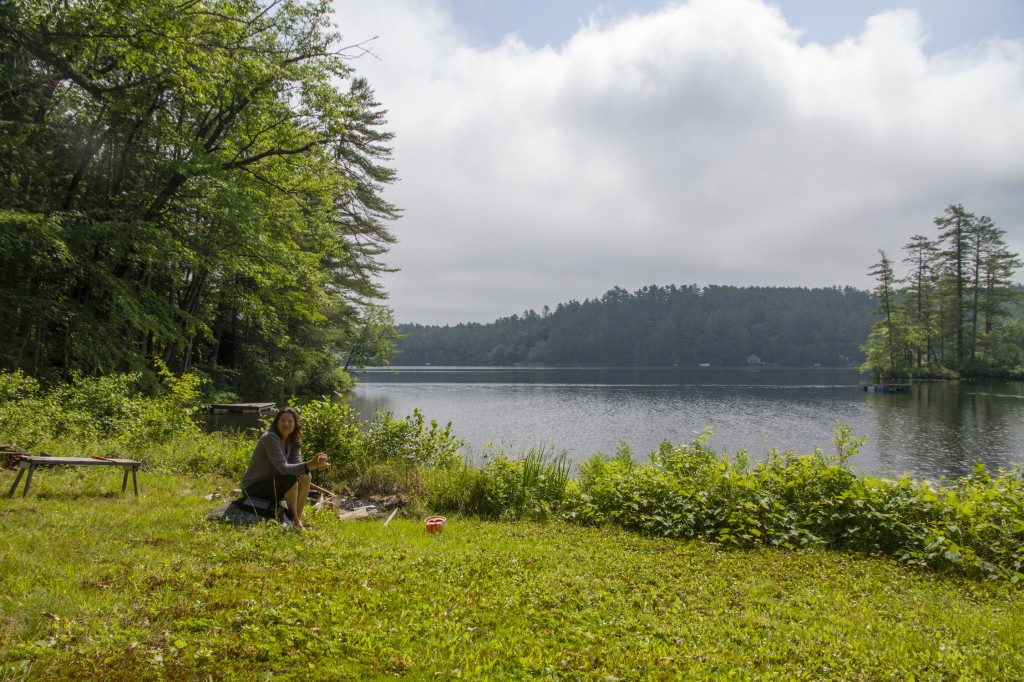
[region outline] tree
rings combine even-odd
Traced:
[[[396,331],[392,310],[383,306],[368,306],[348,337],[342,341],[342,354],[345,359],[343,368],[346,372],[352,369],[363,369],[367,366],[380,366],[387,365],[396,352],[394,342],[405,335]]]
[[[881,319],[873,326],[864,350],[867,356],[865,368],[870,370],[875,378],[881,380],[888,378],[902,378],[906,369],[905,354],[906,322],[904,310],[897,300],[895,289],[895,277],[891,261],[883,250],[878,250],[881,258],[868,273],[878,281],[874,292],[879,303],[875,313],[881,314]]]
[[[869,293],[852,289],[744,288],[718,286],[672,286],[648,286],[631,293],[616,286],[600,298],[560,303],[547,316],[529,311],[487,324],[462,324],[451,327],[399,325],[406,337],[395,342],[404,364],[488,364],[539,363],[560,366],[614,366],[651,367],[710,363],[716,366],[743,365],[749,355],[756,354],[770,364],[797,366],[858,364],[859,347],[870,328],[873,303]]]
[[[869,365],[875,372],[889,376],[917,375],[936,376],[1004,375],[1016,371],[1017,343],[1017,321],[1011,319],[1012,304],[1020,300],[1020,293],[1012,283],[1014,272],[1022,265],[1019,256],[1007,250],[1001,231],[988,216],[977,217],[959,205],[949,205],[945,217],[934,219],[940,231],[938,243],[916,234],[904,247],[907,254],[903,261],[912,268],[903,288],[894,292],[888,287],[893,277],[891,265],[882,251],[882,259],[870,273],[880,281],[875,293],[879,301],[878,313],[884,316],[873,328],[865,348]],[[905,372],[904,351],[910,352],[912,369]]]
[[[912,268],[905,281],[907,285],[902,291],[902,295],[908,302],[908,315],[914,336],[912,344],[914,348],[915,365],[919,370],[925,364],[931,364],[934,355],[933,342],[936,336],[934,321],[936,314],[936,260],[938,256],[938,246],[924,235],[914,235],[904,247],[907,256],[902,260]]]
[[[938,226],[940,243],[945,248],[940,254],[946,275],[943,279],[950,313],[948,318],[951,322],[954,336],[953,353],[956,367],[960,367],[964,362],[966,350],[964,336],[966,317],[965,293],[969,287],[966,270],[970,249],[970,235],[974,226],[975,216],[964,209],[962,205],[949,205],[945,210],[946,217],[937,217],[934,222]]]
[[[19,0],[0,4],[0,116],[7,123],[0,131],[0,298],[14,332],[0,340],[0,362],[54,379],[76,370],[92,374],[143,368],[159,357],[175,370],[199,369],[227,383],[245,376],[245,391],[280,391],[283,368],[316,366],[329,356],[330,334],[308,333],[331,324],[354,324],[359,308],[385,295],[376,278],[387,269],[380,259],[394,240],[386,225],[399,211],[379,197],[383,186],[394,180],[383,113],[365,81],[354,77],[329,28],[330,4],[327,0],[280,0],[261,5],[247,0],[154,0],[128,5],[117,0],[54,4],[45,0]],[[339,299],[356,312],[338,315]]]

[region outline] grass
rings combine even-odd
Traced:
[[[120,478],[103,469],[57,470],[39,470],[28,499],[0,497],[0,679],[220,680],[529,679],[1019,680],[1024,677],[1024,618],[1021,589],[1012,585],[917,572],[888,560],[825,551],[727,550],[708,542],[653,539],[607,528],[585,528],[559,523],[491,523],[468,518],[450,518],[443,535],[427,535],[420,518],[343,524],[327,511],[310,516],[314,528],[306,534],[287,533],[270,524],[247,529],[206,521],[204,513],[218,505],[203,496],[233,483],[146,472],[140,476],[141,498],[120,495]],[[15,474],[0,472],[0,490],[6,492]]]

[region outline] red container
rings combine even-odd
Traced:
[[[442,516],[435,516],[427,519],[425,523],[427,532],[430,533],[437,533],[442,531],[444,527],[446,519]]]

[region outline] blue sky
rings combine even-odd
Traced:
[[[903,2],[888,0],[782,0],[772,3],[779,7],[790,25],[802,31],[801,40],[831,44],[860,33],[868,17],[889,9],[906,8],[915,10],[920,16],[929,51],[945,50],[997,36],[1020,39],[1024,36],[1024,0],[916,0]],[[515,33],[526,43],[535,47],[564,44],[594,14],[607,20],[654,11],[666,5],[666,0],[451,0],[451,9],[454,19],[469,41],[478,45],[495,45],[510,33]]]
[[[400,179],[385,195],[405,212],[392,228],[400,240],[386,260],[400,270],[384,280],[397,321],[430,324],[480,322],[600,295],[617,285],[632,291],[651,284],[872,288],[868,273],[882,249],[899,267],[903,246],[914,235],[936,236],[934,221],[952,203],[993,219],[1014,251],[1024,248],[1024,0],[918,0],[911,2],[812,0],[604,0],[335,0],[335,22],[348,44],[367,44],[373,53],[352,58],[352,67],[371,82],[395,135],[393,164]]]

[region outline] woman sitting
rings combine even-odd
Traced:
[[[301,458],[301,423],[298,411],[291,407],[285,407],[278,412],[268,430],[259,438],[248,467],[239,485],[247,497],[270,500],[276,504],[283,500],[287,503],[291,522],[296,529],[303,530],[302,513],[309,492],[311,481],[310,472],[330,467],[326,454],[321,451],[304,463]]]

